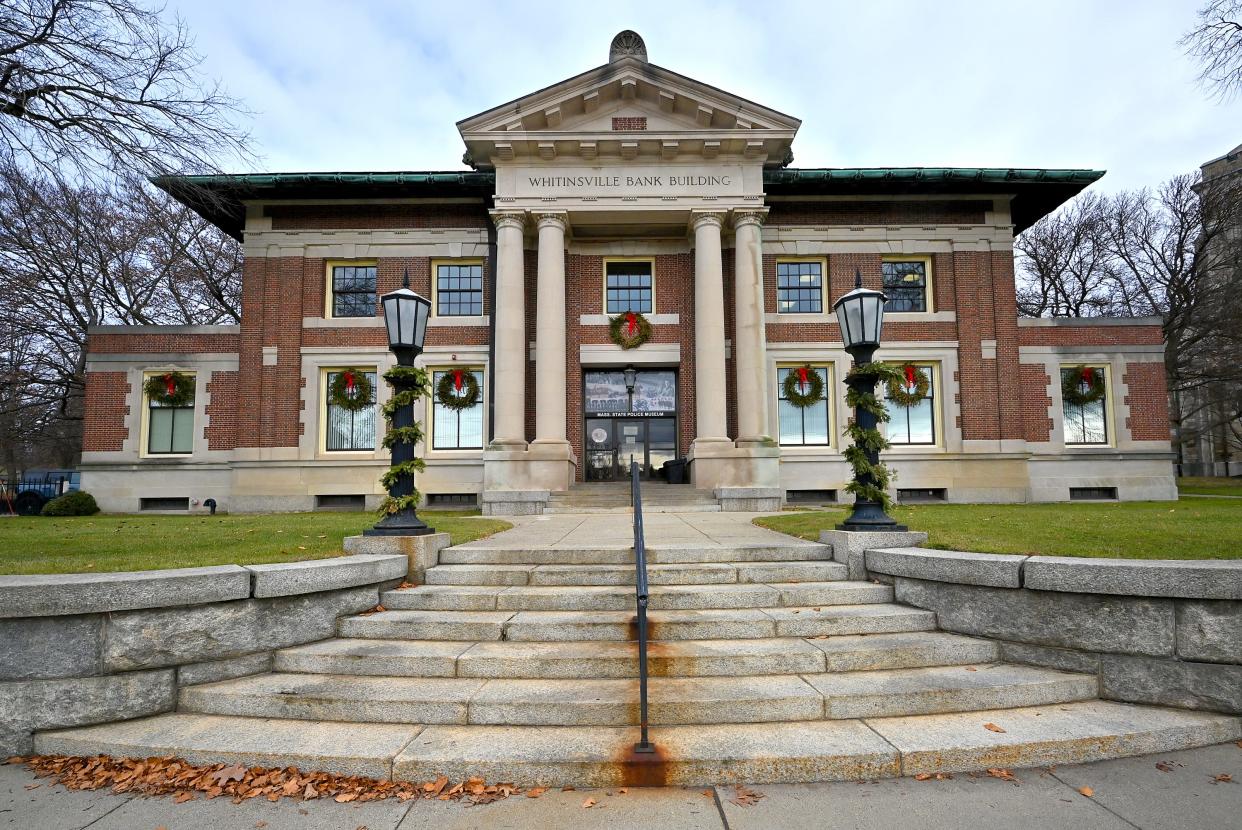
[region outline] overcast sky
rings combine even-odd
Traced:
[[[256,113],[250,126],[264,171],[460,170],[463,147],[454,122],[606,62],[612,35],[628,27],[643,35],[652,62],[803,119],[794,147],[797,167],[910,166],[1086,167],[1109,170],[1099,187],[1109,190],[1147,186],[1196,167],[1242,143],[1242,100],[1215,103],[1194,84],[1195,68],[1176,45],[1203,0],[911,2],[821,0],[806,3],[738,2],[441,2],[347,0],[171,0],[169,8],[186,19],[206,60],[205,70]]]

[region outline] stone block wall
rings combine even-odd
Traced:
[[[998,640],[1003,660],[1097,675],[1102,699],[1242,714],[1242,561],[1157,561],[987,555],[916,548],[867,550],[866,567],[870,575],[893,583],[898,601],[936,612],[942,630]]]
[[[130,573],[0,577],[0,756],[31,752],[33,732],[141,717],[174,710],[180,687],[271,671],[273,650],[334,637],[338,618],[377,606],[380,591],[405,578],[409,559],[404,555],[356,555],[316,561],[273,565],[229,566]]]

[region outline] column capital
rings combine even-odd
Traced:
[[[545,227],[557,227],[563,232],[567,231],[568,227],[568,214],[564,211],[539,211],[532,214],[536,221],[537,227],[541,229]]]
[[[526,223],[526,215],[525,211],[517,210],[494,210],[490,212],[492,220],[497,228],[513,227],[519,230],[524,230]]]
[[[705,225],[713,225],[718,228],[722,228],[728,211],[698,210],[692,210],[690,223],[692,228],[696,230]]]
[[[766,220],[769,210],[765,207],[763,208],[747,208],[735,209],[732,214],[734,229],[747,225],[762,226]]]

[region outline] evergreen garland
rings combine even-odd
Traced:
[[[428,374],[424,369],[398,365],[385,372],[384,377],[394,389],[394,393],[381,409],[390,425],[383,439],[383,447],[391,449],[399,444],[416,444],[424,438],[421,425],[416,419],[410,426],[392,427],[392,418],[399,407],[415,404],[429,389]],[[425,468],[425,462],[418,457],[405,462],[391,464],[389,469],[380,477],[382,485],[389,489],[407,475],[411,477]],[[419,491],[415,487],[410,494],[398,497],[386,495],[377,512],[382,515],[390,515],[409,509],[416,509],[420,499]],[[410,388],[397,390],[397,383]]]
[[[867,451],[879,452],[891,446],[877,427],[865,429],[852,419],[845,430],[853,443],[842,453],[852,466],[854,478],[843,488],[860,499],[880,503],[886,512],[892,508],[892,500],[887,493],[893,474],[883,462],[872,463],[867,457]],[[861,378],[870,380],[872,390],[877,382],[891,383],[894,379],[904,381],[904,374],[892,365],[881,363],[870,363],[863,366],[854,366],[846,376],[846,382]],[[871,390],[860,392],[851,386],[848,390],[846,400],[848,406],[872,414],[880,424],[890,421],[890,416],[883,402]],[[871,483],[864,483],[861,479],[867,477]]]

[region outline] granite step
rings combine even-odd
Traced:
[[[634,566],[633,547],[627,546],[511,548],[482,542],[448,548],[440,552],[439,564],[518,565],[572,564],[581,565],[613,564]],[[789,543],[791,544],[717,547],[712,546],[654,545],[647,548],[648,565],[667,564],[791,561],[831,561],[832,555],[831,546],[811,543]]]
[[[464,564],[439,564],[427,570],[425,580],[428,585],[497,585],[582,586],[632,585],[636,581],[634,564],[548,564],[544,565]],[[846,564],[829,561],[771,561],[761,562],[681,563],[648,565],[648,580],[650,585],[695,585],[779,582],[818,582],[843,580],[847,578]]]
[[[219,763],[283,767],[419,781],[445,775],[456,782],[472,776],[530,786],[614,787],[647,785],[692,786],[739,783],[760,784],[872,779],[926,773],[1058,765],[1173,751],[1242,739],[1242,722],[1237,717],[1098,701],[1051,706],[893,718],[681,726],[654,728],[651,735],[660,751],[654,758],[631,754],[639,731],[633,727],[398,725],[268,719],[176,713],[122,722],[37,733],[36,753],[128,757],[180,757],[198,764]],[[1005,729],[1002,734],[982,728],[989,721]]]
[[[277,651],[275,658],[276,671],[373,676],[522,678],[629,678],[637,676],[637,655],[633,641],[503,642],[337,639]],[[991,642],[938,631],[834,637],[818,640],[792,638],[660,641],[649,648],[648,665],[651,676],[704,676],[794,674],[975,664],[996,661],[998,648]]]
[[[626,586],[580,586],[568,590],[561,586],[427,586],[382,592],[380,602],[386,609],[478,611],[503,610],[583,611],[588,610],[621,611],[633,609],[636,601],[633,588]],[[833,581],[797,583],[655,586],[650,589],[649,607],[654,610],[718,609],[857,604],[892,602],[894,597],[891,586],[865,582]]]

